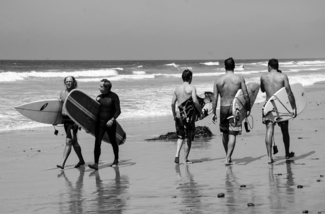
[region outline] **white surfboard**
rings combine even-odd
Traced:
[[[252,109],[246,109],[246,101],[243,94],[242,89],[238,90],[236,94],[233,102],[232,109],[234,121],[234,123],[242,123],[242,122],[246,117],[247,111],[249,111]],[[249,82],[246,84],[247,88],[248,96],[250,100],[250,107],[252,108],[257,96],[260,86],[259,88],[259,83],[251,82]]]
[[[42,100],[24,104],[13,108],[17,109],[16,110],[24,116],[30,119],[41,123],[52,124],[62,124],[62,113],[61,115],[62,107],[62,102],[58,99],[50,99],[46,100]]]
[[[293,119],[293,116],[294,112],[289,101],[289,99],[286,91],[284,87],[283,87],[272,96],[267,102],[264,107],[263,115],[264,114],[269,119],[270,119],[275,122],[279,122],[286,121],[290,119]],[[296,105],[297,111],[297,115],[298,115],[305,109],[307,104],[307,100],[305,95],[304,88],[301,83],[293,83],[295,84],[290,84],[291,90],[292,91],[295,98]]]

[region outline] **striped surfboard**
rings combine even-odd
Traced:
[[[73,89],[69,94],[63,106],[65,109],[68,115],[73,121],[84,129],[92,135],[95,136],[95,130],[98,112],[99,112],[99,103],[86,94],[82,91],[77,89]],[[126,134],[119,123],[117,121],[117,126],[116,139],[118,144],[121,145],[125,143],[126,139]],[[109,137],[106,132],[103,139],[106,143],[110,143]]]

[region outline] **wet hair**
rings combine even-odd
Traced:
[[[187,70],[184,70],[182,74],[182,78],[184,82],[189,82],[191,80],[192,76],[192,71],[188,70],[190,69],[185,69]]]
[[[111,90],[112,86],[112,84],[109,80],[105,79],[103,79],[100,81],[104,83],[103,86],[107,89]]]
[[[66,79],[70,77],[70,79],[71,77],[73,81],[73,85],[74,89],[77,88],[78,84],[76,80],[73,76],[68,76],[64,78],[64,84],[66,84]]]
[[[233,58],[231,57],[229,58],[224,61],[225,69],[228,70],[233,71],[235,67],[235,62]]]
[[[268,66],[269,66],[274,69],[277,70],[278,70],[279,66],[278,60],[273,58],[268,61]]]

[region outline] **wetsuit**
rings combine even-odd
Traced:
[[[100,108],[95,130],[95,147],[94,151],[95,163],[97,163],[98,165],[100,154],[101,156],[101,143],[105,132],[107,132],[114,152],[115,160],[119,160],[118,152],[119,154],[119,148],[116,139],[116,119],[120,114],[121,112],[120,107],[120,103],[118,95],[113,92],[108,92],[110,93],[99,95],[96,100],[100,103]],[[110,119],[114,118],[114,121],[111,127],[107,127],[107,123]]]

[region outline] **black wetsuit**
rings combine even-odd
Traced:
[[[98,117],[98,121],[96,125],[95,136],[95,147],[94,151],[95,163],[97,163],[98,165],[100,154],[101,156],[101,143],[104,135],[106,131],[107,132],[114,152],[115,160],[119,160],[118,152],[119,154],[119,149],[118,145],[116,141],[116,119],[120,114],[121,112],[120,107],[120,103],[118,95],[113,92],[108,92],[110,93],[99,95],[96,100],[99,102],[100,106],[99,114]],[[111,127],[107,127],[106,123],[114,117],[114,121],[112,126]]]

